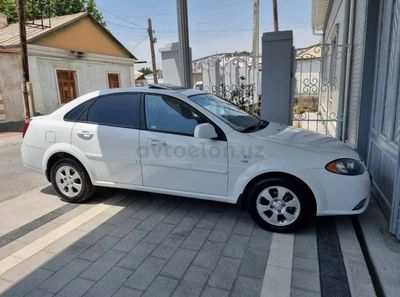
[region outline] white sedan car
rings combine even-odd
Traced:
[[[90,198],[96,186],[112,187],[160,193],[232,203],[244,202],[253,218],[261,227],[278,232],[292,232],[313,216],[360,214],[367,208],[370,194],[370,177],[359,155],[347,145],[333,138],[275,123],[261,120],[212,94],[201,91],[155,85],[147,88],[115,89],[96,91],[80,97],[61,107],[50,115],[35,117],[25,122],[23,143],[21,151],[23,163],[28,167],[44,173],[62,199],[71,202],[82,202]]]

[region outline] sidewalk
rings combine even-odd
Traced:
[[[368,253],[371,259],[371,264],[376,273],[378,279],[381,286],[382,292],[385,296],[399,296],[400,292],[400,242],[392,235],[387,232],[388,228],[387,221],[375,201],[371,201],[371,204],[365,213],[359,216],[360,223],[363,237],[364,237]]]
[[[39,202],[30,220],[26,219],[20,228],[0,236],[0,267],[0,295],[5,296],[168,296],[195,296],[280,297],[313,296],[336,297],[338,292],[344,293],[339,297],[354,296],[366,297],[375,296],[369,274],[349,218],[319,218],[297,234],[276,234],[259,229],[246,212],[233,205],[132,191],[103,190],[98,193],[95,199],[86,204],[65,204],[49,191],[44,195],[39,187]],[[18,214],[18,208],[28,209],[34,201],[27,198],[25,205],[19,204],[18,198],[6,202],[15,201],[14,210]],[[0,226],[6,226],[9,222],[0,216]]]

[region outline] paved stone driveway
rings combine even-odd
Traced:
[[[65,248],[36,269],[20,282],[5,292],[4,296],[155,296],[220,296],[260,296],[261,290],[272,234],[257,227],[247,213],[236,206],[213,202],[136,192],[128,192],[128,197],[118,202],[122,209],[91,231],[90,227],[101,219],[101,214],[47,247],[42,253],[50,253]]]

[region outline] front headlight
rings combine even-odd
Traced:
[[[333,173],[347,175],[360,175],[364,173],[365,169],[365,168],[362,162],[357,160],[345,158],[341,159],[335,160],[326,165],[325,168],[329,171]]]

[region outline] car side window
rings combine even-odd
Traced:
[[[145,110],[146,126],[148,130],[169,133],[184,135],[193,136],[195,127],[197,125],[206,122],[203,116],[199,115],[192,107],[177,99],[160,95],[145,95]]]
[[[92,104],[94,99],[90,99],[92,100],[88,100],[82,103],[71,110],[64,116],[64,120],[67,121],[71,121],[75,122],[79,120],[80,117],[86,109],[86,108]]]
[[[139,117],[140,94],[122,93],[107,95],[99,98],[94,104],[90,106],[87,112],[86,119],[87,122],[110,126],[115,126],[129,128],[139,129],[140,124]]]

